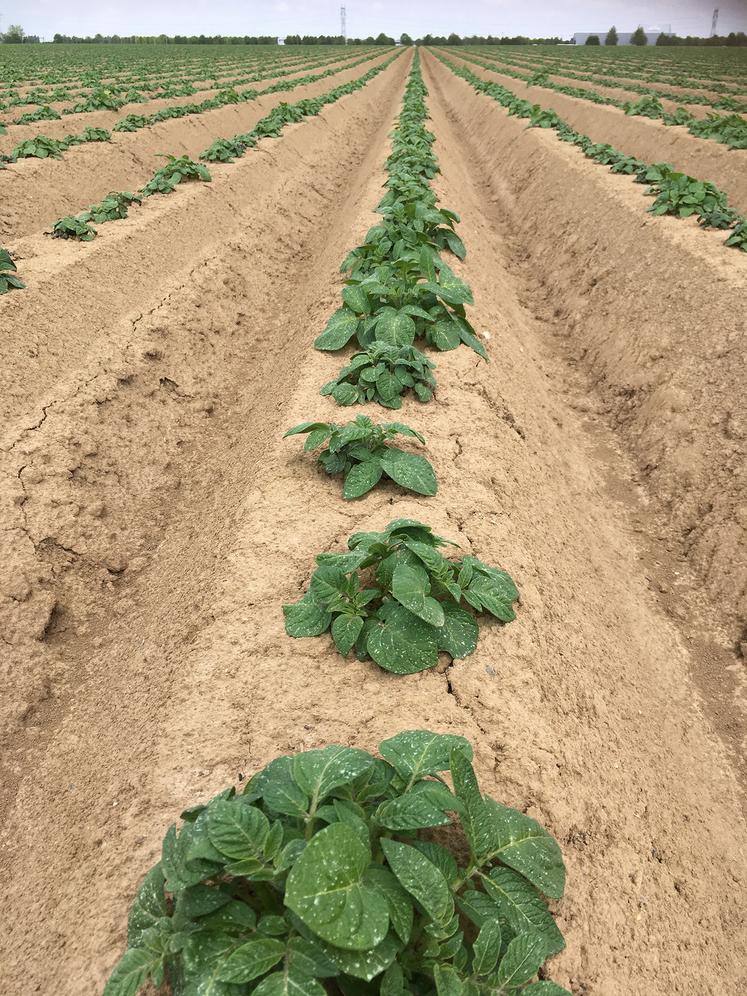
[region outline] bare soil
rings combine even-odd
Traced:
[[[438,355],[436,403],[406,402],[401,418],[424,432],[441,487],[437,499],[416,499],[384,487],[351,504],[282,431],[302,419],[341,417],[318,390],[342,362],[311,347],[340,296],[339,261],[374,222],[391,128],[411,58],[408,52],[370,84],[242,160],[103,231],[90,247],[27,240],[29,290],[0,300],[2,367],[10,366],[1,481],[0,633],[4,642],[4,864],[0,897],[7,920],[3,957],[8,993],[98,994],[124,942],[126,906],[177,813],[282,753],[337,741],[371,748],[399,729],[425,726],[470,737],[484,790],[540,819],[560,839],[569,869],[569,891],[556,910],[569,946],[550,969],[577,996],[740,993],[746,984],[744,816],[737,751],[744,727],[741,662],[732,652],[737,608],[726,572],[739,560],[718,463],[742,438],[717,429],[745,417],[735,375],[744,350],[737,323],[745,261],[687,224],[642,215],[639,192],[538,130],[528,130],[425,53],[423,63],[442,174],[435,182],[442,203],[458,211],[469,256],[459,268],[476,293],[471,318],[489,343],[489,365],[465,349]],[[317,551],[341,548],[350,532],[412,514],[515,576],[523,595],[518,620],[507,627],[485,623],[474,656],[404,680],[356,662],[343,662],[326,639],[292,641],[284,635],[281,607],[304,590]],[[720,544],[709,574],[679,545],[678,515],[690,502],[715,503],[708,541]],[[688,446],[701,473],[684,482],[676,457]],[[642,370],[640,391],[620,392]],[[671,380],[678,403],[659,394]],[[644,464],[647,445],[660,472]],[[727,501],[738,500],[738,472]]]

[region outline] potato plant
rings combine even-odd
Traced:
[[[45,120],[57,120],[61,119],[60,113],[45,105],[32,112],[27,112],[14,119],[14,124],[21,125],[25,125]]]
[[[140,191],[143,197],[148,197],[156,193],[161,194],[170,193],[182,182],[191,180],[210,181],[211,177],[209,170],[203,165],[196,162],[186,155],[177,157],[172,155],[163,155],[167,160],[166,164],[154,174],[150,181]]]
[[[89,224],[89,216],[87,212],[78,216],[67,216],[60,219],[54,223],[51,233],[52,237],[69,240],[86,241],[92,241],[96,236],[96,229]]]
[[[405,489],[426,496],[436,495],[437,485],[434,470],[427,459],[390,445],[390,441],[397,435],[413,438],[424,444],[424,436],[402,423],[374,424],[370,418],[362,415],[343,426],[322,422],[305,422],[288,430],[285,437],[301,434],[308,435],[303,449],[308,452],[323,447],[317,458],[324,471],[330,475],[343,474],[343,497],[347,499],[358,498],[370,491],[385,476]]]
[[[4,294],[13,289],[22,289],[26,286],[20,278],[16,276],[17,268],[9,252],[0,246],[0,295]]]
[[[23,141],[14,147],[9,156],[9,161],[27,158],[37,158],[41,159],[52,158],[58,159],[62,158],[62,152],[68,147],[66,141],[53,139],[43,135],[39,135],[34,138]]]
[[[141,204],[141,198],[135,194],[128,192],[110,192],[102,201],[90,207],[86,213],[88,220],[100,224],[108,221],[119,220],[127,217],[129,207],[133,204]]]
[[[240,793],[232,787],[182,813],[181,826],[172,825],[164,836],[160,860],[144,878],[130,910],[126,951],[107,982],[103,996],[135,996],[149,980],[158,988],[166,982],[174,996],[404,996],[509,996],[570,996],[565,989],[547,980],[534,982],[546,960],[564,948],[564,940],[544,897],[562,898],[566,874],[558,843],[537,821],[482,794],[473,768],[471,744],[461,736],[410,729],[380,743],[378,758],[361,749],[335,745],[277,758],[252,777]]]
[[[320,553],[308,591],[298,603],[284,606],[286,632],[293,638],[320,636],[328,630],[343,657],[354,651],[359,660],[373,659],[382,669],[404,676],[436,666],[441,651],[456,659],[468,656],[475,650],[479,632],[478,622],[462,603],[479,613],[488,613],[505,624],[515,619],[513,604],[520,597],[513,581],[505,571],[487,565],[472,555],[448,560],[437,548],[451,543],[433,533],[430,527],[415,520],[404,519],[392,521],[383,532],[355,533],[349,538],[349,553]]]
[[[68,147],[76,145],[90,143],[107,142],[111,140],[111,133],[107,130],[103,128],[91,127],[87,127],[80,133],[76,135],[68,135],[64,140]]]
[[[332,396],[339,405],[348,406],[365,402],[375,401],[384,407],[397,410],[402,406],[402,394],[410,388],[421,403],[430,401],[436,388],[436,381],[431,371],[436,367],[425,355],[413,346],[391,344],[385,341],[374,341],[368,348],[353,355],[349,365],[343,368],[335,379],[322,386],[320,393],[324,396]]]

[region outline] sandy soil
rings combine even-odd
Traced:
[[[165,121],[134,133],[114,133],[110,143],[89,143],[69,149],[61,160],[24,160],[10,166],[3,174],[4,184],[11,178],[14,197],[0,203],[0,241],[12,250],[18,237],[49,229],[59,217],[80,212],[113,190],[133,191],[142,186],[163,163],[162,154],[199,156],[215,139],[249,131],[258,121],[282,101],[296,101],[323,93],[366,72],[367,68],[390,57],[390,52],[372,59],[367,63],[295,88],[260,97],[248,104],[231,105],[187,117]]]
[[[496,80],[518,95],[534,100],[543,107],[555,110],[575,129],[590,136],[595,142],[609,143],[627,154],[636,156],[648,162],[667,162],[690,175],[713,182],[728,194],[730,205],[747,214],[747,151],[729,150],[726,145],[693,136],[682,127],[667,127],[661,122],[637,116],[628,116],[618,108],[593,104],[581,99],[539,88],[528,88],[525,84],[497,71],[483,69],[474,63],[459,59],[452,50],[446,55],[458,64],[465,65],[483,79]]]
[[[602,271],[628,262],[632,232],[648,269],[652,302],[676,250],[684,261],[683,282],[709,259],[687,226],[652,221],[604,171],[575,167],[538,130],[528,131],[426,54],[424,67],[443,175],[435,181],[443,203],[460,212],[469,257],[460,269],[475,291],[474,323],[489,341],[490,365],[464,350],[439,355],[436,404],[407,403],[400,417],[425,433],[441,485],[437,500],[414,499],[384,488],[351,505],[281,431],[304,418],[341,415],[317,390],[341,362],[310,347],[340,296],[339,261],[372,224],[392,120],[399,108],[409,53],[363,90],[290,130],[260,153],[131,217],[91,246],[38,247],[29,265],[38,278],[36,328],[63,298],[62,347],[51,362],[49,338],[35,347],[37,362],[8,411],[2,506],[8,551],[1,559],[8,716],[2,901],[7,914],[5,985],[12,993],[96,994],[123,943],[126,906],[176,812],[281,753],[337,741],[369,747],[400,728],[425,725],[470,736],[485,790],[541,819],[560,839],[570,871],[568,892],[557,912],[569,949],[552,964],[553,976],[579,996],[739,993],[745,986],[744,817],[733,749],[736,734],[698,679],[703,662],[687,628],[653,585],[676,556],[651,532],[662,500],[647,480],[630,491],[634,434],[613,426],[607,391],[613,370],[641,362],[637,340],[610,362],[600,345],[573,359],[587,321],[602,340],[620,326],[590,286],[611,288]],[[356,662],[343,663],[326,641],[286,639],[280,607],[305,587],[316,552],[340,547],[350,532],[403,515],[417,516],[516,577],[523,595],[518,621],[507,628],[486,624],[473,657],[403,681]],[[650,326],[676,375],[681,313],[660,311]],[[718,285],[730,294],[744,275],[706,236]],[[563,176],[593,186],[600,203],[586,214],[559,192]],[[580,313],[568,344],[566,314],[551,317],[535,271],[544,265],[558,307]],[[10,294],[0,305],[4,327],[22,313]],[[620,245],[599,241],[603,212]],[[584,286],[568,281],[570,265],[587,268]],[[567,255],[548,234],[553,219],[562,229]],[[722,316],[709,313],[707,330],[720,336]],[[725,358],[712,379],[730,376]]]

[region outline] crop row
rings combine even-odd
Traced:
[[[674,50],[674,58],[661,50],[651,50],[622,47],[605,50],[582,47],[571,50],[559,50],[554,46],[551,53],[547,48],[520,57],[511,51],[511,60],[518,63],[521,57],[532,64],[589,67],[618,80],[641,79],[647,82],[658,82],[676,86],[697,86],[717,92],[736,96],[745,94],[743,64],[731,57],[738,53],[713,50],[708,51],[709,59],[705,61],[697,57],[703,55],[705,50],[696,53],[691,49]],[[727,87],[727,82],[737,82],[738,88]],[[508,57],[508,53],[502,50],[500,55]]]
[[[721,229],[729,232],[724,244],[747,252],[747,219],[728,205],[727,195],[713,184],[675,170],[671,165],[664,163],[650,164],[620,151],[608,144],[596,143],[590,138],[576,131],[555,112],[518,96],[499,83],[482,79],[466,67],[457,65],[440,53],[435,53],[437,58],[453,72],[466,81],[476,90],[491,97],[508,110],[509,114],[528,119],[530,127],[553,129],[559,139],[577,146],[586,157],[599,164],[609,166],[612,172],[633,177],[636,182],[646,186],[646,194],[655,198],[648,211],[656,215],[670,215],[681,218],[695,217],[702,229]]]
[[[262,63],[277,64],[344,51],[342,46],[307,46],[286,50],[277,46],[229,48],[193,49],[190,54],[171,46],[138,46],[116,47],[83,46],[75,49],[51,47],[8,49],[0,72],[0,87],[7,89],[20,86],[54,86],[72,83],[92,87],[107,82],[126,85],[139,80],[178,79],[186,77],[208,79],[216,75],[216,69],[222,70]]]
[[[590,82],[612,88],[624,89],[645,96],[652,96],[678,103],[713,107],[718,110],[725,110],[742,113],[747,112],[747,102],[739,101],[732,95],[721,95],[717,97],[711,97],[703,93],[679,93],[669,90],[664,90],[623,79],[617,79],[613,74],[603,75],[576,71],[559,62],[539,63],[486,53],[481,51],[474,54],[502,67],[501,71],[516,78],[532,82],[537,78],[545,79],[553,75],[586,82]],[[527,76],[507,70],[506,66],[518,66],[531,71]],[[583,93],[594,93],[584,89]]]
[[[211,181],[211,175],[207,167],[186,157],[165,156],[167,163],[154,173],[150,180],[137,192],[110,192],[103,200],[77,215],[64,217],[53,224],[51,232],[53,237],[88,242],[97,237],[96,225],[127,218],[130,207],[155,194],[172,193],[180,183],[187,181]],[[255,147],[260,139],[279,136],[287,125],[318,114],[323,107],[361,88],[391,64],[402,53],[395,53],[391,58],[374,67],[357,79],[341,85],[317,97],[307,98],[292,104],[282,103],[258,121],[249,132],[213,142],[199,157],[206,161],[228,163]],[[15,265],[7,251],[0,248],[0,294],[25,286],[15,274]]]
[[[288,80],[282,79],[278,82],[261,90],[252,89],[239,92],[233,89],[222,89],[216,96],[200,102],[170,106],[148,115],[129,114],[119,120],[113,127],[114,132],[133,132],[147,128],[163,121],[201,114],[224,106],[254,101],[260,97],[279,92],[289,92],[300,86],[310,84],[356,67],[376,57],[379,53],[374,53],[320,72]],[[24,158],[59,159],[68,148],[88,142],[110,141],[111,135],[106,129],[88,127],[79,134],[67,136],[59,140],[39,135],[21,142],[7,155],[0,155],[0,167]],[[278,73],[273,75],[285,76],[287,73]],[[299,70],[293,69],[288,72],[294,73]]]
[[[333,55],[313,56],[306,55],[283,58],[262,58],[222,63],[219,72],[214,64],[202,64],[190,72],[180,73],[129,74],[126,79],[101,79],[94,75],[88,77],[88,85],[72,90],[63,85],[34,87],[22,94],[9,89],[0,92],[0,111],[13,107],[65,102],[80,98],[86,99],[102,91],[124,103],[139,102],[183,95],[192,95],[202,90],[233,86],[295,71],[293,67],[304,68],[308,65],[321,65],[341,60],[343,54],[338,52]],[[70,108],[63,113],[82,113]],[[113,109],[107,106],[102,109]]]
[[[142,883],[130,912],[127,950],[109,979],[104,996],[133,996],[149,979],[157,986],[167,981],[176,995],[308,996],[376,994],[383,996],[482,996],[517,993],[527,996],[570,996],[551,981],[534,981],[546,960],[565,944],[545,899],[562,897],[566,874],[558,844],[536,821],[481,794],[468,742],[462,737],[412,729],[380,743],[378,755],[339,745],[277,758],[251,778],[240,795],[232,787],[189,811],[165,833],[160,860]],[[472,557],[451,560],[439,551],[447,542],[415,520],[395,520],[382,532],[354,533],[346,553],[321,554],[305,599],[285,611],[289,635],[319,635],[329,628],[339,652],[370,658],[398,675],[432,666],[440,649],[459,659],[474,651],[478,623],[461,602],[509,622],[518,594],[507,574]],[[412,353],[418,332],[445,321],[460,330],[468,290],[441,258],[443,251],[465,256],[454,213],[438,208],[430,183],[438,170],[426,121],[425,89],[416,56],[410,73],[387,164],[387,191],[378,208],[383,220],[345,260],[344,304],[322,338],[344,327],[366,352],[381,346]],[[307,431],[332,459],[358,439],[365,450],[357,465],[382,463],[391,426],[383,426],[374,446],[369,446],[371,421],[360,418],[345,428],[309,422],[291,432]],[[415,383],[406,362],[370,366],[357,400],[376,400],[385,405]],[[464,846],[449,836],[434,840],[434,829],[460,826]]]
[[[551,90],[582,100],[623,110],[627,115],[640,116],[662,121],[666,126],[684,126],[693,136],[727,145],[730,150],[747,149],[747,121],[735,113],[724,115],[710,113],[704,118],[695,117],[682,106],[672,113],[665,110],[658,96],[649,94],[633,101],[623,101],[588,89],[559,84],[550,80],[546,71],[538,71],[528,76],[502,66],[496,70],[495,63],[473,55],[463,54],[462,58],[491,71],[499,71],[504,74],[525,82],[529,85]],[[747,109],[747,105],[739,105],[738,110]]]

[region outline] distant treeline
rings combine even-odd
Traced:
[[[166,36],[118,35],[72,36],[56,33],[53,37],[53,43],[82,44],[152,44],[229,45],[278,45],[277,36],[225,36],[187,35]],[[405,33],[398,39],[402,45],[430,45],[439,46],[472,45],[552,45],[573,43],[573,39],[564,39],[559,37],[531,38],[524,36],[460,36],[454,33],[447,36],[435,36],[428,34],[415,40]],[[747,33],[740,31],[723,36],[704,37],[690,36],[681,37],[673,34],[660,34],[654,43],[659,46],[711,46],[742,47],[747,46]],[[287,35],[284,40],[286,45],[341,45],[345,42],[342,36]],[[11,43],[39,43],[39,37],[26,35],[20,26],[12,25],[5,34],[0,34],[0,42]],[[396,43],[394,38],[381,33],[376,37],[356,38],[348,39],[348,45],[392,45]],[[616,44],[616,40],[605,44]]]
[[[122,36],[118,35],[104,36],[100,34],[93,36],[70,36],[57,33],[53,36],[53,43],[78,44],[194,44],[217,45],[223,44],[264,45],[275,45],[279,42],[277,36],[208,36],[204,35],[194,36],[169,36],[165,35],[151,36],[142,36],[138,35]]]
[[[416,40],[416,44],[441,46],[460,45],[520,45],[541,44],[550,45],[559,44],[566,41],[560,37],[540,38],[531,38],[523,36],[462,36],[452,33],[448,37],[427,35],[422,38]]]
[[[676,35],[661,33],[656,40],[656,46],[719,46],[740,47],[747,46],[747,34],[742,31],[732,32],[725,36],[716,36],[705,38],[694,36],[681,37]]]
[[[84,37],[55,34],[52,42],[78,44],[82,43],[97,44],[179,44],[236,45],[278,45],[277,36],[170,36],[163,35],[155,36],[104,36],[100,34]],[[289,35],[284,38],[285,45],[341,45],[345,43],[343,36],[331,36]],[[364,39],[348,39],[348,44],[355,45],[395,45],[395,39],[382,33],[375,38],[371,36]]]

